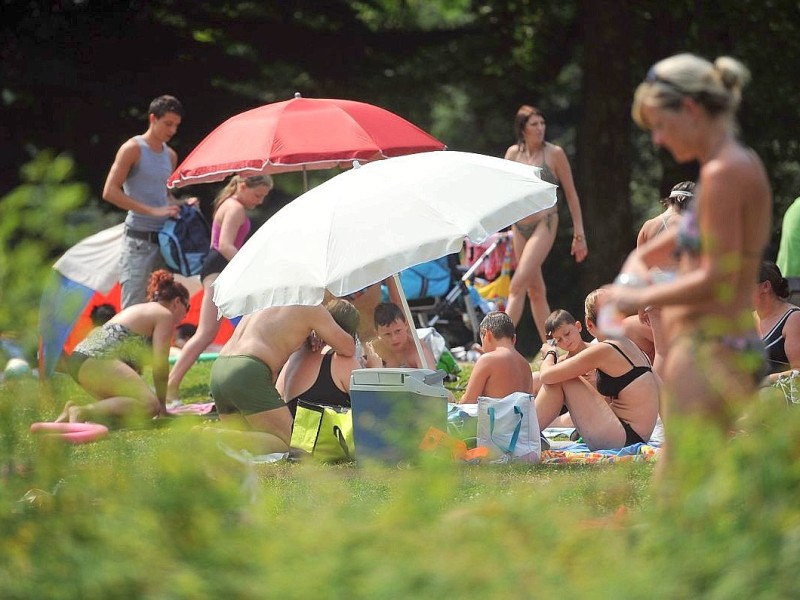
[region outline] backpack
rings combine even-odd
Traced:
[[[159,234],[159,243],[161,252],[168,269],[173,272],[186,276],[192,276],[200,273],[206,256],[209,252],[211,231],[207,221],[197,207],[184,204],[180,207],[179,217],[167,219]]]

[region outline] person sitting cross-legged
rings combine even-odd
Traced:
[[[499,311],[493,311],[486,315],[480,325],[480,335],[484,352],[478,359],[471,374],[464,394],[460,400],[461,404],[477,403],[478,397],[503,398],[515,392],[529,392],[532,384],[532,373],[529,363],[515,348],[516,337],[514,325],[509,315]]]

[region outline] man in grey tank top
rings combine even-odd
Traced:
[[[183,106],[174,96],[163,95],[153,100],[149,107],[149,125],[147,131],[126,141],[119,149],[107,177],[102,194],[103,199],[128,212],[125,222],[125,234],[120,262],[121,272],[120,276],[122,308],[145,301],[147,283],[152,272],[164,266],[158,242],[158,233],[166,219],[178,215],[179,205],[170,202],[171,198],[166,186],[167,181],[177,164],[177,155],[166,143],[177,133],[183,114]]]

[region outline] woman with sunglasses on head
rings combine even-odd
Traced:
[[[716,423],[722,433],[731,431],[744,403],[753,398],[764,364],[764,347],[752,316],[752,290],[769,236],[772,196],[767,175],[758,156],[738,139],[735,115],[750,73],[739,61],[724,56],[713,63],[692,54],[679,54],[656,63],[636,90],[632,110],[633,119],[644,129],[649,130],[654,143],[669,150],[677,162],[699,161],[700,169],[694,200],[675,230],[665,232],[635,250],[624,265],[618,284],[612,287],[610,296],[618,307],[628,313],[647,306],[663,307],[661,318],[669,345],[662,376],[668,393],[664,417],[669,444],[671,417],[699,417],[702,424]],[[653,284],[651,268],[666,263],[673,255],[678,259],[677,270],[671,280]],[[634,281],[647,285],[624,285]]]
[[[558,224],[558,208],[554,207],[525,218],[514,224],[512,243],[518,264],[511,280],[506,312],[517,326],[523,312],[525,299],[529,298],[534,322],[541,339],[545,340],[544,323],[551,312],[548,304],[542,266],[554,243]],[[577,262],[582,262],[588,254],[580,204],[568,159],[562,148],[545,140],[545,118],[539,110],[531,106],[523,105],[518,110],[513,124],[517,140],[505,153],[505,158],[538,168],[541,179],[559,186],[559,197],[566,197],[574,228],[571,252]]]
[[[122,310],[101,326],[94,329],[75,349],[67,360],[67,370],[74,380],[97,400],[86,407],[68,401],[56,422],[106,422],[130,417],[147,418],[166,414],[165,401],[169,368],[168,359],[171,339],[176,325],[185,318],[189,308],[189,293],[185,286],[175,281],[173,275],[165,270],[157,270],[151,275],[147,290],[147,302],[133,305]],[[151,364],[155,393],[140,374],[144,364]]]
[[[169,377],[167,401],[179,400],[180,383],[200,355],[213,341],[219,331],[220,321],[217,308],[213,301],[212,284],[228,263],[243,245],[251,228],[251,222],[245,211],[260,206],[273,187],[272,178],[268,175],[258,175],[247,177],[235,175],[215,198],[210,251],[204,262],[200,276],[204,291],[196,333],[185,343]]]

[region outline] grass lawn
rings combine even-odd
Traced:
[[[305,464],[246,465],[231,458],[191,427],[198,421],[182,417],[169,427],[120,431],[97,443],[74,447],[29,435],[29,423],[54,417],[66,399],[88,400],[81,390],[64,377],[45,387],[31,381],[7,382],[0,395],[0,469],[0,598],[417,598],[581,596],[591,598],[797,597],[800,588],[800,502],[800,451],[789,435],[764,458],[762,435],[744,436],[726,452],[703,452],[709,437],[686,446],[687,476],[654,493],[652,464],[632,463],[597,466],[475,466],[433,462],[405,470]],[[206,401],[210,363],[198,363],[188,374],[181,389],[186,402]],[[800,428],[784,418],[780,426],[794,435]]]

